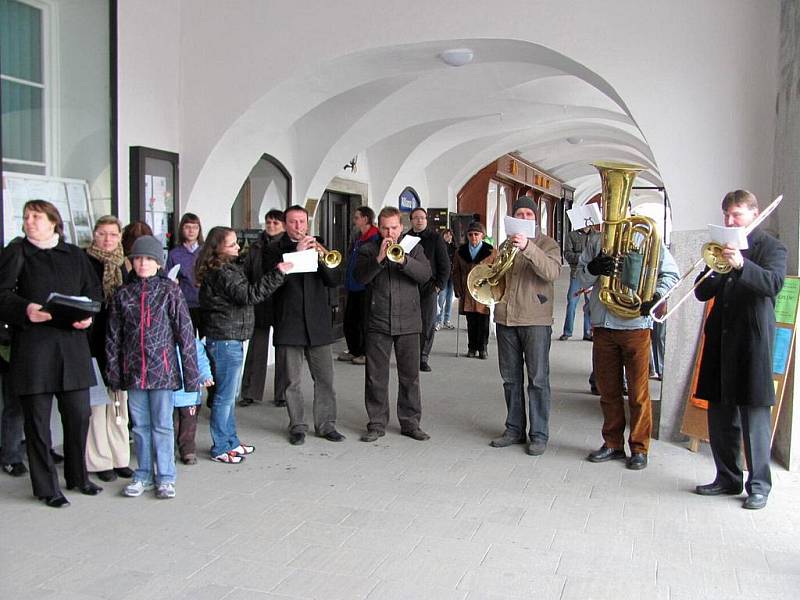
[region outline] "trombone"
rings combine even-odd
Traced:
[[[714,273],[726,274],[732,270],[731,265],[721,256],[724,246],[717,242],[710,241],[704,244],[701,251],[701,256],[690,268],[683,277],[654,304],[650,310],[649,314],[657,323],[662,323],[678,309],[694,292],[699,285]],[[695,271],[704,263],[709,269],[677,302],[672,308],[659,317],[657,313],[681,284],[690,277],[694,275]],[[783,195],[780,195],[756,217],[751,224],[744,228],[745,235],[749,235],[759,225],[774,211],[783,199]]]

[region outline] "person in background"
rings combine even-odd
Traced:
[[[213,461],[228,464],[237,464],[255,451],[255,446],[243,444],[238,437],[235,415],[235,403],[243,360],[243,342],[252,335],[254,324],[253,306],[267,299],[280,285],[291,264],[280,262],[270,269],[256,283],[250,283],[244,271],[244,266],[239,257],[239,247],[235,231],[226,227],[214,227],[209,233],[196,265],[196,279],[201,284],[199,298],[202,313],[201,317],[206,338],[206,349],[211,363],[216,392],[211,409],[210,425],[212,442],[211,457]]]
[[[770,466],[772,421],[771,408],[775,402],[773,375],[772,348],[775,337],[775,300],[783,286],[786,273],[787,248],[779,241],[758,227],[747,235],[747,249],[740,250],[728,243],[722,251],[722,257],[731,268],[730,273],[712,273],[695,290],[696,298],[703,302],[715,300],[705,324],[705,340],[700,365],[696,395],[710,402],[707,414],[710,443],[717,474],[711,483],[697,486],[696,493],[702,495],[739,495],[743,488],[743,470],[741,464],[742,439],[748,467],[748,477],[745,485],[748,496],[742,506],[746,509],[757,510],[765,507],[772,485]],[[759,214],[758,199],[748,190],[736,190],[726,194],[721,204],[725,227],[749,227]]]
[[[437,232],[428,228],[427,211],[423,208],[415,208],[410,214],[412,226],[406,234],[420,238],[420,243],[431,266],[431,279],[420,286],[420,298],[422,314],[422,330],[420,334],[420,371],[428,372],[432,370],[429,364],[429,356],[433,343],[435,332],[438,292],[445,288],[447,281],[450,277],[451,267],[447,247],[441,235]]]
[[[123,250],[123,253],[126,258],[125,268],[128,273],[132,270],[132,266],[127,258],[131,251],[135,240],[144,235],[153,236],[152,228],[147,223],[140,221],[134,221],[125,226],[122,230],[121,242]]]
[[[381,237],[363,245],[359,251],[355,272],[356,279],[366,286],[370,295],[370,307],[366,348],[365,404],[369,420],[366,432],[360,437],[363,442],[373,442],[384,435],[389,418],[389,373],[392,348],[396,357],[398,383],[397,414],[402,434],[418,441],[428,440],[430,436],[420,428],[422,406],[419,379],[419,334],[422,324],[418,286],[430,280],[430,263],[419,244],[404,255],[402,263],[387,259],[387,247],[399,242],[402,231],[399,209],[385,206],[379,214],[378,223]]]
[[[518,249],[511,268],[505,274],[505,288],[504,301],[495,305],[494,316],[496,327],[499,366],[507,408],[507,418],[503,435],[491,441],[490,446],[499,448],[527,443],[526,453],[537,457],[545,452],[549,438],[550,392],[549,357],[553,318],[554,281],[558,278],[561,268],[561,253],[558,244],[538,229],[532,238],[527,237],[522,232],[509,237],[514,247]],[[518,198],[513,205],[513,218],[536,222],[537,206],[533,199],[526,195]],[[526,370],[528,379],[527,394],[527,418],[524,385]]]
[[[200,312],[198,296],[199,290],[197,286],[194,272],[196,260],[203,243],[203,235],[201,222],[197,215],[187,212],[181,218],[178,230],[178,244],[169,252],[165,268],[167,272],[177,265],[181,265],[177,274],[177,280],[187,304],[195,331],[200,331]]]
[[[447,329],[454,329],[451,319],[452,300],[454,293],[454,284],[452,274],[452,267],[457,246],[454,240],[452,229],[447,229],[442,233],[442,237],[447,247],[448,256],[451,264],[451,273],[448,278],[444,288],[440,290],[437,299],[437,317],[436,330]]]
[[[243,407],[262,402],[266,380],[270,341],[270,331],[274,323],[274,312],[273,301],[271,297],[254,306],[255,323],[252,337],[249,343],[244,365],[239,405]],[[248,280],[252,283],[258,281],[264,274],[264,260],[270,245],[280,240],[285,234],[285,218],[282,210],[272,209],[265,214],[265,227],[258,240],[252,243],[244,259],[244,267]],[[285,384],[280,369],[274,369],[273,399],[275,406],[285,406]]]
[[[357,236],[353,240],[349,249],[346,270],[345,281],[347,296],[343,327],[347,345],[347,351],[340,354],[338,360],[364,366],[366,362],[365,352],[366,330],[369,308],[369,295],[365,286],[356,280],[354,274],[357,257],[360,247],[368,242],[379,238],[379,232],[375,224],[375,214],[371,208],[363,206],[355,209],[353,219]]]
[[[175,434],[175,444],[178,449],[178,454],[183,464],[188,465],[197,464],[196,443],[197,417],[201,401],[199,392],[193,391],[186,391],[183,385],[180,389],[173,393],[173,426]],[[201,340],[194,338],[197,358],[199,378],[204,388],[214,384],[210,363],[204,345]],[[186,408],[193,408],[196,410],[186,413]],[[182,373],[182,365],[179,365],[179,373]],[[180,354],[178,360],[180,364]]]
[[[200,382],[192,323],[183,294],[162,269],[164,258],[162,245],[154,236],[140,236],[134,243],[129,255],[133,269],[126,283],[114,293],[109,313],[106,341],[107,377],[112,391],[126,390],[133,424],[132,428],[137,465],[132,481],[123,490],[124,496],[137,497],[156,486],[156,498],[169,499],[175,496],[176,469],[174,451],[173,406],[172,392],[183,385],[188,391],[199,390]]]
[[[490,312],[488,306],[480,303],[473,298],[469,292],[467,282],[468,275],[477,264],[493,264],[497,254],[493,246],[483,241],[485,229],[481,222],[473,221],[467,228],[467,242],[458,249],[454,258],[452,278],[455,294],[459,301],[459,312],[466,316],[468,339],[468,348],[467,357],[484,359],[488,358],[487,349],[489,334],[489,326]]]
[[[10,372],[11,392],[17,394],[24,416],[24,428],[33,494],[49,507],[60,508],[70,505],[60,488],[57,471],[50,452],[52,444],[50,427],[53,395],[57,399],[64,435],[64,473],[67,489],[75,489],[88,496],[98,495],[103,489],[89,480],[86,467],[85,452],[90,415],[89,388],[96,384],[87,331],[93,322],[91,317],[75,322],[66,322],[41,309],[52,292],[73,296],[84,296],[97,301],[102,298],[102,289],[85,253],[63,239],[63,222],[57,208],[46,200],[30,200],[23,206],[23,229],[26,236],[11,242],[0,255],[0,320],[12,325]]]
[[[115,481],[117,477],[132,478],[133,472],[129,467],[130,458],[129,417],[127,394],[122,390],[114,392],[109,389],[106,374],[105,338],[110,304],[117,289],[121,287],[129,272],[124,267],[125,260],[121,243],[122,224],[114,215],[99,217],[95,225],[92,244],[86,251],[89,261],[102,284],[103,298],[101,311],[95,315],[93,326],[88,330],[92,357],[96,360],[102,380],[97,383],[103,387],[102,396],[105,402],[96,405],[93,395],[89,429],[86,448],[86,462],[88,471],[96,473],[98,478],[106,482]]]
[[[558,338],[560,342],[568,340],[572,335],[576,309],[578,303],[583,296],[583,340],[592,341],[591,318],[589,312],[589,298],[587,294],[581,293],[581,286],[576,274],[580,257],[593,229],[588,226],[569,232],[564,251],[564,256],[570,267],[570,282],[567,294],[567,307],[562,336]]]

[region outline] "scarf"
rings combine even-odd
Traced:
[[[122,285],[122,274],[121,267],[124,261],[123,249],[120,243],[112,252],[105,251],[92,244],[87,250],[87,254],[92,257],[103,263],[104,267],[102,284],[104,296],[107,303],[110,301],[116,289]]]
[[[54,233],[53,237],[51,239],[43,241],[37,241],[30,238],[26,237],[27,241],[36,247],[42,250],[46,250],[54,248],[58,245],[60,239],[59,235]]]

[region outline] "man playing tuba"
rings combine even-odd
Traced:
[[[504,434],[490,443],[494,447],[506,447],[513,444],[528,442],[527,454],[540,455],[544,453],[549,437],[550,390],[549,375],[549,356],[553,317],[554,282],[560,274],[561,264],[560,248],[554,240],[540,231],[533,239],[519,233],[509,238],[518,251],[513,260],[513,265],[505,274],[505,291],[501,302],[495,305],[495,317],[499,365],[508,410]],[[513,204],[513,216],[518,219],[536,220],[536,206],[533,199],[523,195]],[[525,410],[524,372],[527,368],[528,376],[528,418]]]

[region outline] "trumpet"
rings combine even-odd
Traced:
[[[653,320],[659,323],[663,323],[670,316],[691,296],[699,285],[714,273],[726,274],[732,270],[731,265],[724,259],[722,254],[724,247],[720,243],[711,241],[704,244],[701,251],[701,256],[690,268],[683,277],[658,300],[652,307],[649,313]],[[693,276],[695,271],[704,264],[709,269],[696,282],[677,302],[672,308],[662,315],[658,315],[659,310],[667,301],[684,281]],[[744,229],[747,236],[774,211],[783,199],[783,194],[779,196]]]
[[[405,257],[405,251],[403,247],[399,244],[393,242],[388,245],[386,249],[386,257],[389,261],[397,263],[402,263]]]
[[[337,250],[328,250],[318,242],[316,242],[316,248],[319,255],[319,262],[327,268],[332,269],[338,267],[342,261],[342,254]]]

